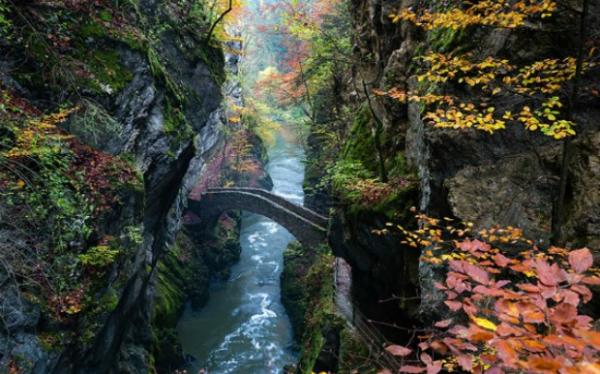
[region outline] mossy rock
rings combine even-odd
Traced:
[[[308,272],[314,261],[315,256],[314,251],[303,248],[299,242],[295,241],[288,246],[284,252],[284,267],[280,278],[281,282],[281,299],[292,324],[294,335],[296,339],[301,339],[305,326],[305,318],[307,307],[307,294],[306,285]]]
[[[356,332],[347,327],[341,330],[340,335],[339,360],[338,371],[339,374],[349,374],[353,373],[370,374],[374,374],[379,371],[372,360],[370,356],[371,353],[369,348],[356,333]]]
[[[372,132],[372,116],[367,105],[363,105],[356,115],[354,119],[352,127],[343,151],[342,157],[347,160],[353,160],[360,161],[368,169],[373,172],[377,172],[377,154]]]

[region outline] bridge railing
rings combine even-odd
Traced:
[[[285,217],[295,220],[305,226],[310,227],[316,232],[319,232],[319,236],[324,236],[319,242],[323,241],[327,232],[327,228],[300,214],[303,211],[291,210],[286,207],[281,205],[270,196],[266,196],[261,194],[256,194],[248,191],[224,190],[208,190],[201,195],[205,198],[201,198],[200,200],[190,199],[188,206],[192,211],[199,209],[203,209],[202,205],[210,202],[212,198],[225,197],[226,200],[231,199],[235,200],[236,195],[239,197],[250,197],[255,200],[264,202],[265,206],[269,206],[283,214],[283,221],[279,222],[286,227]],[[244,206],[232,204],[230,204],[229,209],[240,210],[244,210]],[[260,210],[256,210],[250,209],[250,211],[257,213],[262,214]],[[277,221],[277,219],[266,213],[265,215]],[[312,243],[315,245],[318,243]]]
[[[225,187],[221,188],[210,188],[205,192],[227,192],[236,191],[256,194],[267,198],[302,217],[309,220],[326,229],[328,225],[329,220],[328,218],[300,205],[295,204],[282,197],[263,189],[247,187]]]

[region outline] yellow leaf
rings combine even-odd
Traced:
[[[493,331],[496,331],[497,327],[494,323],[487,319],[479,317],[471,317],[471,318],[476,325],[485,329]]]

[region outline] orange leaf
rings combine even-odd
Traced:
[[[526,323],[542,323],[545,321],[545,317],[543,313],[541,311],[537,310],[526,310],[522,312],[523,321]]]
[[[518,288],[526,292],[532,293],[536,293],[540,292],[540,288],[539,287],[532,284],[527,283],[523,283],[517,285]]]
[[[494,343],[494,345],[496,348],[498,356],[503,361],[505,365],[509,366],[509,367],[514,365],[518,359],[517,352],[513,348],[507,341],[503,340],[499,340]]]
[[[587,344],[593,347],[597,350],[600,350],[600,332],[594,331],[577,330],[577,334],[581,337],[582,337],[586,344]]]
[[[523,341],[524,348],[530,351],[531,352],[543,352],[547,348],[544,344],[532,339],[527,339]]]
[[[552,357],[532,357],[525,363],[529,369],[534,369],[540,371],[553,372],[557,372],[563,366],[560,361]]]

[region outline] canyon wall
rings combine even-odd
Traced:
[[[223,115],[221,88],[225,75],[223,54],[218,43],[206,41],[202,20],[196,17],[201,3],[142,0],[138,2],[53,2],[37,1],[12,5],[3,11],[10,24],[1,42],[0,85],[2,92],[2,151],[14,150],[15,169],[2,162],[3,177],[8,181],[2,185],[3,198],[0,205],[3,264],[0,268],[1,330],[0,372],[45,373],[146,373],[154,371],[156,338],[151,323],[157,293],[156,276],[182,244],[173,247],[189,193],[209,167],[209,159],[221,148]],[[59,139],[46,153],[37,152],[38,144],[23,137],[22,125],[38,120],[45,121],[41,141]],[[33,193],[8,199],[9,194],[19,188],[22,179],[42,197],[42,202],[29,201]],[[21,256],[7,257],[6,253],[29,255],[35,247],[32,268],[23,268]],[[75,108],[57,121],[42,114],[56,112],[66,107]],[[44,221],[38,224],[27,218],[31,210],[42,209]],[[60,219],[69,236],[44,227]],[[36,179],[44,170],[44,159],[53,164],[51,178]],[[60,183],[64,196],[51,195],[53,182]],[[29,153],[21,158],[16,150],[24,146],[21,140],[28,141]],[[89,196],[78,200],[72,197],[89,190]],[[72,182],[81,176],[86,180],[80,187]]]
[[[400,193],[372,207],[347,202],[341,194],[318,185],[324,175],[325,156],[317,134],[312,134],[309,140],[307,202],[316,208],[335,205],[330,240],[335,254],[344,258],[352,265],[355,301],[368,316],[381,321],[411,326],[438,315],[443,309],[433,285],[443,271],[442,267],[429,265],[419,261],[421,254],[417,249],[401,244],[402,236],[393,234],[383,235],[374,230],[386,229],[386,222],[398,223],[408,228],[416,228],[410,206],[435,217],[447,217],[472,222],[477,229],[495,225],[521,227],[526,235],[544,247],[552,241],[553,216],[560,188],[563,143],[515,124],[491,135],[474,129],[438,129],[424,122],[424,106],[418,103],[403,103],[390,98],[372,95],[372,109],[360,87],[364,82],[373,90],[386,91],[395,88],[405,91],[416,91],[420,87],[416,77],[419,65],[417,57],[427,48],[443,53],[468,49],[476,58],[501,57],[519,63],[553,57],[563,58],[577,54],[577,16],[565,11],[533,31],[514,29],[423,30],[404,20],[395,24],[390,16],[404,8],[441,9],[448,5],[445,1],[354,0],[348,3],[353,20],[354,64],[346,76],[345,102],[358,108],[353,122],[346,124],[345,141],[336,155],[349,165],[359,163],[377,173],[378,151],[371,135],[375,116],[382,122],[381,151],[385,166],[400,187]],[[600,230],[598,188],[600,181],[599,156],[600,117],[598,96],[587,91],[579,96],[574,112],[577,135],[571,142],[567,169],[566,208],[560,233],[563,244],[575,248],[588,246],[598,258]],[[587,35],[594,35],[600,14],[597,4],[590,6]],[[599,83],[593,74],[587,74],[586,85],[597,89]],[[474,93],[462,90],[459,96],[467,102]],[[458,92],[454,85],[447,83],[444,87],[449,92]],[[573,32],[556,32],[568,27]]]

